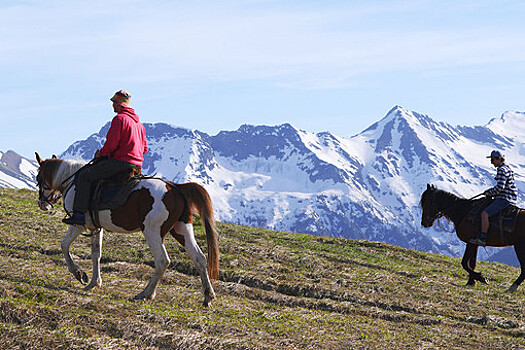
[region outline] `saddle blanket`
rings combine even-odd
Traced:
[[[94,186],[90,207],[92,211],[97,211],[115,209],[124,205],[136,186],[140,183],[142,176],[135,176],[122,185],[110,185],[104,180],[99,182]]]
[[[490,216],[489,219],[491,231],[495,230],[507,232],[511,232],[515,229],[516,220],[521,209],[516,206],[511,204],[506,208],[499,213],[495,215]],[[468,217],[471,222],[476,225],[481,225],[481,213],[486,207],[492,203],[493,199],[480,199],[474,206],[469,213]]]

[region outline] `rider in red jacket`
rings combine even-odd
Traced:
[[[117,104],[117,114],[113,119],[110,128],[107,133],[105,143],[98,153],[101,158],[107,156],[112,159],[116,159],[128,162],[142,167],[143,158],[143,154],[147,152],[148,148],[146,139],[144,126],[140,123],[139,118],[131,107]]]
[[[135,112],[129,105],[131,95],[126,91],[119,89],[110,100],[113,102],[113,109],[117,114],[113,119],[106,136],[106,140],[102,148],[94,156],[102,159],[89,166],[82,169],[77,175],[73,208],[73,214],[69,217],[61,221],[67,224],[85,225],[85,213],[89,208],[89,202],[92,183],[112,176],[118,173],[135,170],[133,168],[142,167],[144,156],[148,149],[145,133],[145,129]]]

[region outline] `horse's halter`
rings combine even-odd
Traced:
[[[457,202],[452,205],[449,205],[439,210],[437,208],[435,197],[436,192],[433,188],[431,193],[431,197],[430,204],[434,206],[435,212],[431,215],[426,215],[422,218],[422,222],[423,226],[427,227],[431,227],[435,221],[443,217],[450,221],[449,217],[445,215],[445,211],[449,212],[454,209],[461,204]],[[470,201],[484,195],[484,192],[477,195],[468,199]],[[438,226],[445,231],[450,232],[454,231],[448,231],[442,227],[440,222],[438,220]]]
[[[443,210],[437,210],[437,208],[435,196],[435,192],[432,192],[432,198],[433,204],[436,208],[436,211],[433,216],[433,221],[434,221],[441,218],[441,217],[445,216],[445,214]]]
[[[38,184],[39,188],[39,196],[38,203],[40,207],[42,203],[46,203],[48,204],[53,208],[54,206],[62,196],[62,194],[57,190],[59,189],[53,189],[46,185],[45,182],[43,182]],[[46,196],[46,192],[50,192],[47,194]]]
[[[43,204],[49,204],[52,209],[61,197],[65,196],[74,183],[72,180],[69,184],[67,184],[70,180],[74,178],[76,174],[81,170],[79,169],[61,182],[61,183],[57,188],[53,188],[47,185],[45,181],[37,175],[37,183],[39,187],[39,196],[38,203],[40,207],[42,203]],[[92,163],[94,160],[84,165],[84,167]],[[49,192],[47,196],[45,192]]]
[[[428,209],[429,206],[434,206],[435,210],[433,214],[432,215],[428,215],[428,214],[423,217],[422,224],[424,219],[425,223],[426,224],[428,224],[428,227],[431,227],[434,223],[437,220],[445,216],[445,214],[442,210],[438,210],[436,204],[435,196],[435,192],[433,191],[432,190],[431,195],[430,205],[427,205],[427,212],[431,210]]]
[[[431,223],[434,224],[436,220],[438,221],[437,225],[444,231],[451,233],[455,231],[453,230],[448,230],[442,226],[440,219],[443,217],[445,217],[447,221],[451,222],[450,221],[445,215],[443,212],[444,211],[436,211],[436,213],[432,216],[428,216]]]
[[[65,189],[63,187],[69,180],[75,176],[76,172],[70,176],[63,181],[58,187],[53,189],[46,184],[45,181],[38,182],[39,190],[39,207],[43,203],[47,203],[53,208],[60,198],[67,193],[73,183],[73,182],[68,185]],[[50,192],[47,194],[46,196],[46,192]],[[63,188],[60,190],[58,189]]]

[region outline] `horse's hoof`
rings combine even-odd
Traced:
[[[516,292],[516,291],[518,287],[516,285],[512,284],[506,291],[508,293],[512,293]]]
[[[133,300],[144,300],[145,298],[145,296],[141,293],[133,297]]]
[[[155,296],[154,294],[150,295],[146,295],[142,293],[140,293],[134,297],[133,300],[152,300],[156,297]]]
[[[488,285],[489,283],[488,279],[483,276],[479,273],[468,280],[470,281],[472,279],[476,281],[478,281],[484,284]]]
[[[206,307],[210,307],[212,303],[212,302],[216,297],[215,298],[215,293],[205,296],[205,298],[203,302],[203,306]]]
[[[93,283],[91,283],[83,289],[85,290],[83,291],[89,291],[94,288],[97,287],[101,288],[101,284],[95,283],[91,282]]]
[[[88,275],[83,271],[81,270],[77,270],[74,275],[78,281],[84,285],[87,285],[89,281]]]

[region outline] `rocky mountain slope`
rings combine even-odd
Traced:
[[[354,137],[343,138],[328,132],[313,133],[302,131],[289,124],[273,126],[258,126],[244,125],[234,131],[225,131],[212,135],[163,123],[145,124],[150,150],[146,155],[143,170],[144,174],[160,176],[178,182],[195,181],[204,185],[211,194],[219,221],[250,226],[336,237],[369,239],[421,250],[456,255],[462,254],[464,245],[452,234],[437,226],[431,229],[423,229],[420,224],[419,198],[428,182],[467,198],[473,196],[494,185],[495,170],[485,157],[493,149],[501,149],[514,170],[520,194],[519,203],[523,203],[525,191],[525,113],[507,112],[483,126],[457,126],[435,121],[428,116],[396,106],[385,117]],[[35,164],[10,151],[2,155],[0,167],[0,186],[22,188],[34,186]],[[70,146],[60,157],[89,160],[102,145],[109,126],[109,122],[97,133]],[[486,258],[492,255],[500,261],[516,264],[513,252],[489,249],[479,252]],[[440,225],[447,230],[454,229],[445,222]]]
[[[274,126],[258,126],[244,125],[235,131],[223,131],[215,136],[162,123],[145,125],[150,147],[145,159],[144,173],[164,177],[177,182],[194,181],[201,183],[210,191],[219,221],[272,229],[348,238],[364,238],[427,251],[456,255],[461,253],[463,245],[454,235],[437,228],[425,231],[420,225],[419,198],[427,183],[433,183],[439,187],[465,197],[471,197],[492,186],[495,171],[485,157],[495,148],[503,151],[515,171],[522,202],[525,191],[525,151],[522,141],[525,135],[525,115],[517,112],[507,112],[483,126],[457,126],[435,121],[428,116],[396,106],[383,118],[361,133],[351,138],[342,138],[329,132],[313,133],[302,131],[289,124]],[[97,133],[70,146],[61,156],[88,160],[103,143],[109,123]]]
[[[36,162],[26,159],[15,152],[10,150],[5,153],[0,152],[0,187],[17,188],[36,189],[36,182],[35,178],[37,173],[38,168]]]

